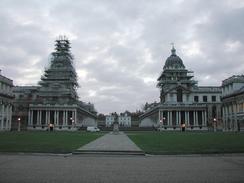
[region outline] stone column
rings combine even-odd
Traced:
[[[30,126],[31,122],[31,113],[29,108],[28,113],[28,126]]]
[[[204,111],[201,111],[202,119],[202,126],[204,126]]]
[[[205,126],[207,126],[207,119],[208,121],[207,116],[207,112],[206,110],[204,114],[205,120]]]
[[[170,111],[167,111],[167,124],[169,127],[170,121]]]
[[[202,126],[205,126],[205,111],[203,109],[202,114]]]
[[[68,119],[69,115],[68,117],[68,111],[66,111],[66,117],[65,115],[66,125],[68,125]]]
[[[188,125],[188,111],[185,111],[185,120],[184,122],[187,128]]]
[[[9,130],[11,130],[12,118],[12,105],[10,103],[9,108],[9,117],[10,115],[9,122]]]
[[[63,126],[65,126],[66,125],[65,120],[65,111],[63,111]]]
[[[172,111],[170,111],[170,121],[169,126],[172,126],[173,122],[172,121]]]
[[[3,131],[4,125],[4,123],[6,115],[6,108],[5,104],[4,103],[2,107],[3,111],[2,115],[3,114],[2,116],[2,121],[1,128]]]
[[[10,104],[8,104],[7,107],[7,116],[6,127],[5,127],[7,131],[9,128],[9,122],[11,117],[10,114]]]
[[[160,113],[161,112],[159,108],[158,119],[158,125],[160,125],[161,116]]]
[[[222,115],[223,119],[222,117],[223,121],[223,131],[227,130],[226,129],[225,130],[226,126],[225,122],[226,124],[225,115],[225,106],[223,106],[222,109],[222,113],[223,117]]]
[[[30,110],[30,124],[33,125],[33,110]]]
[[[50,110],[48,110],[47,113],[47,123],[50,124]]]
[[[57,115],[55,114],[57,114],[55,109],[54,114],[54,124],[56,127],[57,123]]]
[[[4,129],[3,128],[4,116],[4,104],[1,104],[1,119],[0,130]]]
[[[45,119],[45,124],[48,125],[48,111],[46,109],[45,114],[46,112]]]
[[[193,111],[193,126],[196,126],[196,111]]]
[[[57,111],[57,125],[59,125],[59,111]]]
[[[229,107],[230,113],[229,117],[230,116],[231,130],[232,132],[234,128],[233,125],[233,109],[232,102]]]
[[[181,123],[181,111],[179,111],[179,120],[178,125],[182,124]]]
[[[37,123],[35,124],[39,125],[39,110],[37,110]]]
[[[233,103],[233,107],[234,107],[233,111],[234,119],[234,131],[238,131],[237,120],[237,104],[235,103]]]
[[[75,124],[77,124],[77,109],[75,109]]]
[[[184,122],[186,126],[187,124],[187,120],[188,122],[187,115],[187,111],[185,111],[185,119]]]
[[[176,125],[180,124],[179,123],[178,116],[178,111],[176,111]]]
[[[9,115],[8,112],[9,114],[8,107],[8,103],[6,106],[6,113],[5,111],[6,115],[6,122],[4,128],[6,131],[8,124],[9,119]]]
[[[40,125],[42,125],[42,110],[40,110]]]
[[[196,111],[195,115],[196,113],[196,125],[199,126],[198,119],[198,111]]]
[[[65,109],[64,114],[64,123],[66,127],[67,125],[67,111]]]

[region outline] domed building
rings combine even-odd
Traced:
[[[157,80],[157,86],[160,90],[160,102],[156,102],[145,106],[145,111],[142,116],[141,114],[140,127],[153,127],[158,128],[161,130],[175,130],[179,129],[198,130],[207,130],[208,128],[212,128],[216,129],[221,121],[221,87],[205,86],[198,86],[196,81],[193,78],[193,72],[186,69],[186,68],[182,60],[176,53],[176,49],[172,47],[170,56],[166,60],[161,74]]]
[[[82,127],[93,126],[97,126],[96,118],[97,120],[96,111],[93,104],[80,101],[77,92],[78,85],[76,72],[73,63],[74,59],[70,50],[71,46],[70,42],[66,37],[60,36],[55,42],[55,51],[51,53],[51,56],[49,62],[49,67],[45,68],[45,69],[38,86],[18,86],[14,87],[13,92],[15,96],[14,105],[13,122],[12,129],[16,129],[16,125],[14,125],[21,121],[21,129],[38,130],[77,130]]]

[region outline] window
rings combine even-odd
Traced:
[[[199,97],[198,96],[194,96],[194,102],[199,102]]]
[[[207,96],[203,96],[203,102],[207,102]]]
[[[177,92],[177,102],[183,102],[182,89],[178,89]]]
[[[216,102],[216,96],[212,96],[212,102]]]

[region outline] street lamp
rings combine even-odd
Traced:
[[[18,131],[22,130],[20,128],[20,122],[21,118],[20,117],[16,120],[18,120]]]
[[[72,123],[72,128],[74,128],[74,122],[75,122],[73,118],[71,117],[70,119]]]
[[[213,118],[214,131],[215,133],[217,129],[217,119],[215,118]]]
[[[163,118],[163,124],[165,129],[166,129],[165,124],[165,122],[166,118],[164,116]]]

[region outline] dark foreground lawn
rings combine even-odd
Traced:
[[[127,134],[131,140],[135,143],[144,151],[149,154],[195,154],[201,153],[199,154],[218,153],[244,153],[244,133],[225,133],[217,132],[219,133],[203,132],[145,132],[128,132]]]
[[[56,153],[67,153],[71,152],[80,147],[103,135],[105,133],[99,133],[77,132],[46,132],[37,131],[33,132],[27,131],[21,132],[4,132],[0,133],[0,152],[33,152]]]

